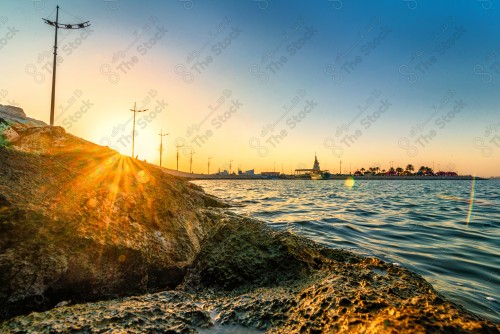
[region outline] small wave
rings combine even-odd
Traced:
[[[241,203],[248,204],[256,204],[260,203],[260,201],[254,200],[242,200]]]

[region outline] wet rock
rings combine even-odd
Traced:
[[[283,283],[286,280],[294,280],[307,276],[312,266],[312,260],[305,261],[295,257],[291,250],[293,243],[303,243],[302,239],[282,241],[282,234],[272,232],[262,223],[246,218],[235,217],[222,220],[209,234],[205,239],[201,252],[197,256],[195,264],[187,278],[185,284],[187,288],[196,289],[206,287],[215,287],[227,291],[236,289],[249,288],[256,286],[271,286]]]
[[[325,248],[307,240],[285,232],[272,231],[262,223],[247,218],[228,216],[209,232],[193,265],[190,269],[182,286],[183,290],[203,296],[207,294],[216,300],[211,306],[217,311],[217,320],[223,324],[239,324],[274,333],[327,333],[338,332],[353,333],[364,332],[373,333],[397,331],[414,332],[430,329],[437,332],[498,332],[499,326],[485,320],[448,301],[420,276],[400,266],[395,266],[374,258],[365,258],[346,251]],[[387,294],[388,289],[397,290],[399,294]]]
[[[378,333],[427,333],[499,333],[500,326],[471,313],[448,301],[420,276],[400,266],[396,267],[374,258],[364,258],[348,252],[330,250],[287,233],[275,233],[260,223],[218,211],[222,225],[212,230],[202,245],[201,255],[197,257],[183,283],[177,290],[108,301],[60,307],[47,312],[16,317],[0,324],[0,332],[58,332],[84,329],[89,332],[120,331],[135,333],[151,331],[198,333]],[[251,269],[264,276],[276,257],[280,258],[286,254],[291,262],[290,274],[280,269],[272,271],[272,279],[248,274]],[[248,253],[264,257],[258,261],[247,263],[241,259],[227,262],[226,252]],[[219,274],[213,281],[203,276],[207,266],[214,266],[228,271],[227,275]],[[389,287],[398,287],[404,296],[386,293]],[[249,281],[234,278],[241,271]],[[377,270],[390,272],[390,275],[382,276],[375,274]],[[269,255],[260,254],[258,249],[273,253]]]

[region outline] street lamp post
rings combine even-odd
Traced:
[[[55,36],[53,64],[52,87],[51,102],[50,121],[50,125],[53,126],[54,124],[54,116],[55,94],[56,77],[56,73],[57,43],[57,39],[58,29],[81,29],[90,26],[89,20],[83,23],[71,24],[63,24],[58,21],[59,6],[56,6],[56,21],[51,21],[47,19],[43,19],[46,24],[50,25],[55,27]]]
[[[185,145],[176,145],[177,150],[176,154],[177,168],[176,166],[177,171],[179,170],[178,166],[179,160],[179,147],[183,147]]]
[[[163,149],[162,140],[164,136],[168,136],[169,134],[170,133],[163,134],[162,129],[160,135],[159,133],[160,139],[160,168],[162,165],[162,155]]]
[[[134,109],[130,109],[130,111],[134,112],[133,124],[132,139],[132,158],[134,158],[135,136],[135,132],[136,114],[138,112],[144,112],[148,110],[149,109],[137,110],[136,107],[136,103],[134,103]]]
[[[196,153],[192,151],[194,150],[191,149],[190,158],[190,173],[192,173],[192,160],[193,154],[194,154]]]

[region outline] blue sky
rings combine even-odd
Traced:
[[[499,175],[500,158],[499,91],[500,70],[499,3],[493,1],[339,1],[198,1],[129,1],[125,0],[59,1],[6,0],[0,3],[0,92],[0,104],[18,104],[31,116],[48,122],[50,103],[50,58],[53,42],[53,29],[40,20],[52,13],[57,3],[61,6],[60,21],[74,23],[80,19],[91,21],[90,31],[60,31],[59,50],[62,60],[58,68],[56,124],[64,126],[69,132],[100,144],[113,146],[124,154],[130,154],[130,142],[124,137],[131,133],[130,110],[134,103],[149,109],[141,120],[136,139],[136,150],[140,158],[159,164],[159,133],[161,129],[170,133],[165,139],[164,165],[175,167],[175,145],[183,144],[179,167],[189,171],[188,154],[193,150],[193,171],[206,173],[207,157],[212,157],[212,169],[227,169],[231,159],[233,168],[271,170],[282,165],[284,170],[309,167],[316,152],[323,168],[338,172],[339,161],[353,169],[377,165],[384,169],[409,163],[483,176]]]

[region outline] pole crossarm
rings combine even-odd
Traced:
[[[144,112],[148,110],[149,109],[137,110],[136,107],[136,103],[134,103],[134,109],[130,109],[130,111],[134,112],[133,122],[132,139],[132,156],[130,157],[134,158],[135,140],[135,132],[136,114],[138,112]]]
[[[82,22],[84,23],[71,24],[67,24],[61,23],[54,21],[49,20],[44,18],[42,18],[46,24],[53,26],[54,26],[59,29],[80,29],[85,28],[90,26],[90,21]]]
[[[161,128],[161,133],[157,135],[161,136],[160,137],[160,150],[159,148],[160,154],[160,168],[162,165],[162,157],[163,147],[162,140],[164,136],[167,136],[171,133],[166,133],[164,134],[162,129]]]

